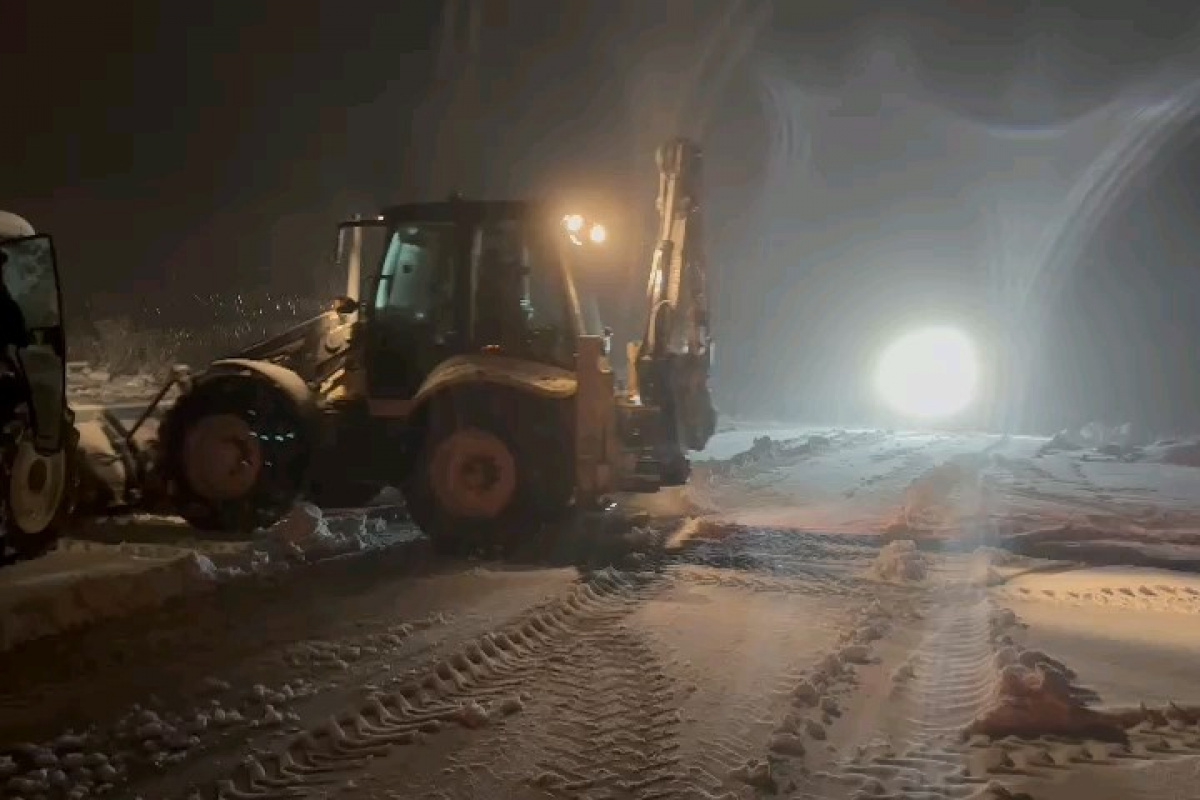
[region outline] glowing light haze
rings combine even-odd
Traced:
[[[979,362],[974,346],[965,334],[952,328],[936,327],[908,333],[891,344],[880,357],[876,375],[876,387],[885,403],[901,414],[920,419],[948,418],[963,411],[975,400],[980,376]]]

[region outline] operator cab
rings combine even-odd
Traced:
[[[481,202],[452,199],[448,202],[394,206],[377,218],[342,224],[363,231],[348,258],[361,266],[350,271],[363,316],[369,394],[374,397],[411,397],[436,365],[455,355],[494,353],[571,369],[581,324],[567,262],[570,248],[559,219],[531,203]]]

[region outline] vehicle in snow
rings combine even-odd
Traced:
[[[660,235],[647,281],[645,336],[630,345],[626,387],[618,391],[608,356],[611,333],[587,330],[572,266],[586,247],[604,240],[604,228],[534,203],[451,200],[389,207],[377,216],[339,225],[339,262],[347,271],[347,291],[327,312],[280,335],[210,365],[198,375],[180,371],[133,426],[107,411],[92,421],[93,432],[85,436],[88,513],[117,509],[174,512],[202,531],[239,535],[276,523],[303,497],[322,505],[360,505],[387,484],[401,489],[411,518],[441,547],[507,543],[574,507],[589,508],[616,491],[648,492],[687,481],[687,450],[703,448],[717,423],[707,384],[711,350],[699,204],[701,151],[688,140],[673,140],[658,150]],[[150,436],[146,423],[173,385],[180,393]]]
[[[52,236],[38,233],[23,217],[0,211],[0,372],[0,563],[16,558],[30,558],[46,552],[62,534],[73,506],[77,435],[66,399],[65,341],[62,320],[60,286]]]

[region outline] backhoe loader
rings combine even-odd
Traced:
[[[411,517],[439,547],[507,543],[574,508],[589,508],[617,492],[649,492],[688,480],[687,450],[703,449],[717,423],[707,384],[711,352],[700,207],[701,151],[682,138],[659,149],[658,240],[647,274],[645,326],[641,340],[627,345],[628,373],[620,391],[609,359],[611,333],[586,329],[575,274],[581,254],[604,241],[603,227],[562,209],[526,202],[481,202],[454,197],[444,202],[398,205],[339,225],[339,262],[347,273],[347,291],[321,316],[192,374],[181,369],[134,425],[103,414],[104,441],[95,453],[89,486],[92,512],[122,508],[176,512],[198,529],[237,536],[276,523],[302,498],[334,506],[358,505],[386,484],[401,489]],[[144,429],[173,387],[179,394],[148,439]]]

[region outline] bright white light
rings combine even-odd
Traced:
[[[604,226],[599,224],[594,224],[590,230],[589,237],[592,243],[597,244],[603,244],[607,238],[607,232]]]
[[[578,233],[583,229],[585,222],[583,216],[575,214],[577,215],[568,215],[563,218],[563,223],[566,230],[572,233]]]
[[[979,365],[973,345],[962,332],[949,328],[931,328],[905,335],[886,349],[880,359],[876,380],[876,386],[884,401],[895,410],[906,415],[922,418],[947,417],[962,411],[974,400],[979,378]]]

